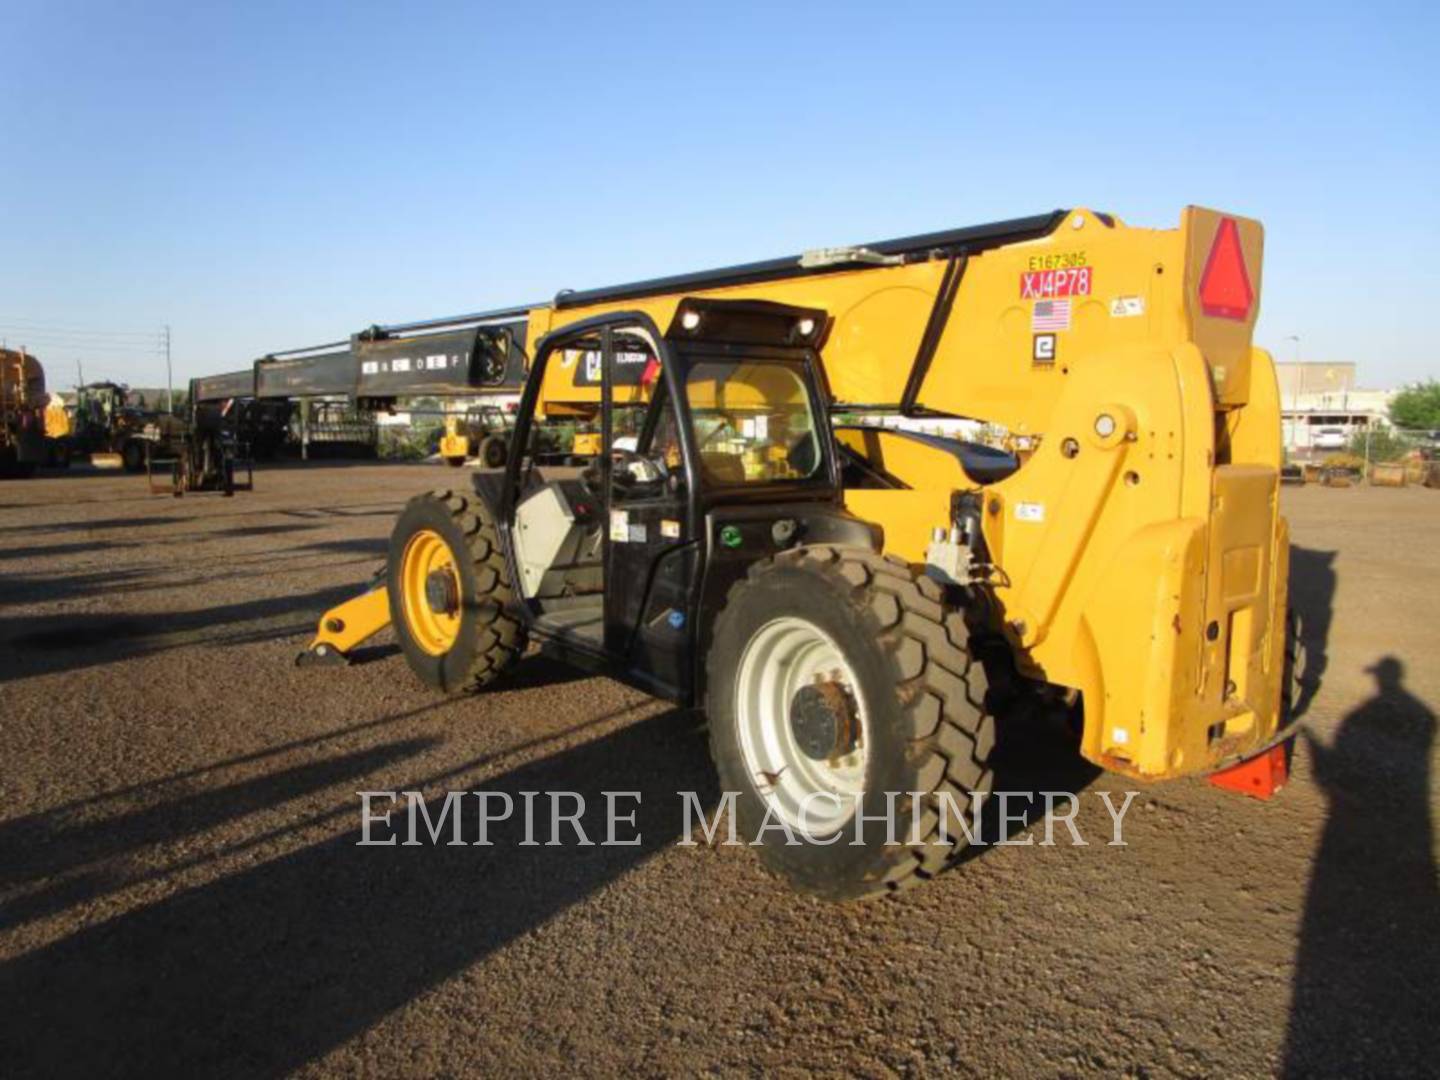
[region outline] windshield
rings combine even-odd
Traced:
[[[802,480],[815,476],[821,465],[816,427],[801,367],[780,361],[706,361],[691,365],[686,386],[703,476],[711,483],[728,485]]]

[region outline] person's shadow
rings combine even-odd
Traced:
[[[1402,662],[1388,655],[1369,669],[1378,684],[1375,695],[1344,718],[1328,748],[1306,732],[1316,780],[1328,798],[1328,813],[1306,898],[1283,1064],[1284,1076],[1346,1075],[1359,1076],[1433,1075],[1440,1066],[1440,898],[1432,842],[1429,760],[1438,722],[1430,708],[1404,688]]]

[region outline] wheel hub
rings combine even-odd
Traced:
[[[792,698],[788,710],[792,735],[798,748],[813,761],[825,761],[845,755],[854,749],[856,742],[856,721],[849,697],[842,685],[833,681],[818,681],[801,687]]]
[[[446,569],[431,570],[425,580],[425,597],[431,611],[441,615],[453,615],[458,611],[459,603],[457,584],[454,573]]]
[[[854,816],[867,782],[871,722],[855,671],[845,652],[829,634],[801,615],[785,615],[771,620],[754,631],[741,656],[735,683],[737,733],[744,765],[766,802],[792,827],[817,836],[829,835],[844,827]]]

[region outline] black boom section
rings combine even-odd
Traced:
[[[198,380],[206,389],[204,400],[250,395],[261,398],[341,397],[376,399],[430,395],[460,395],[486,390],[518,393],[526,378],[525,320],[496,325],[458,329],[446,332],[400,335],[378,326],[353,336],[345,348],[337,344],[268,355],[255,363],[253,371]],[[244,394],[220,393],[223,388],[240,385],[242,375],[248,386]]]
[[[435,394],[461,394],[479,389],[519,392],[525,380],[527,314],[536,304],[373,327],[348,340],[273,353],[255,363],[253,395],[262,398],[337,396],[378,399]],[[817,260],[795,255],[581,291],[563,290],[552,303],[559,310],[674,293],[697,291],[937,259],[951,262],[907,384],[901,411],[915,412],[918,393],[955,298],[968,257],[990,249],[1048,236],[1069,213],[1058,209],[1048,213],[873,242]],[[243,379],[244,372],[201,379],[205,401],[244,395],[223,393],[222,380]]]
[[[525,322],[501,326],[473,327],[445,332],[395,336],[378,329],[357,335],[351,340],[356,370],[356,396],[361,397],[390,397],[432,394],[461,394],[479,389],[506,389],[518,391],[525,379],[524,344]]]
[[[191,400],[197,402],[211,402],[239,398],[249,398],[255,396],[255,370],[250,368],[242,371],[195,378],[190,381],[190,390]]]
[[[257,362],[255,376],[256,396],[265,398],[352,395],[356,385],[356,368],[354,359],[348,348],[305,356],[268,357]]]
[[[614,301],[635,299],[675,292],[694,291],[865,268],[866,263],[840,262],[817,266],[806,266],[796,255],[588,290],[566,290],[557,295],[553,304],[560,310]],[[861,245],[866,252],[913,261],[936,256],[972,255],[999,246],[1046,236],[1063,221],[1068,211],[1058,209],[1049,213],[988,224],[922,234]]]

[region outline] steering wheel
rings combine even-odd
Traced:
[[[720,436],[723,431],[729,430],[733,432],[736,430],[728,417],[722,417],[721,422],[706,435],[700,442],[700,449],[705,449]]]
[[[626,476],[626,483],[653,483],[657,481],[664,482],[669,479],[669,469],[664,461],[633,450],[622,448],[611,449],[612,472],[612,483],[618,474]],[[629,467],[639,463],[641,476]],[[653,472],[655,475],[645,475]]]

